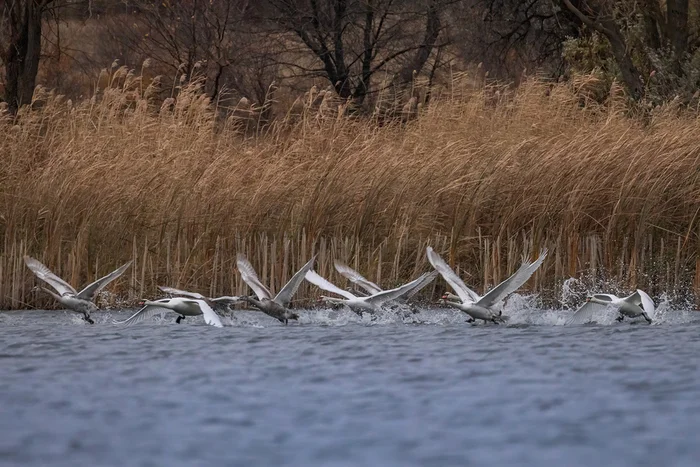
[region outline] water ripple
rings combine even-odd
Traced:
[[[128,328],[110,325],[111,316],[120,318],[132,310],[96,313],[98,324],[88,327],[77,315],[60,312],[14,312],[3,315],[3,335],[0,341],[0,462],[3,466],[54,465],[402,465],[590,465],[591,461],[605,465],[695,465],[700,450],[693,436],[700,427],[699,321],[692,312],[665,311],[659,326],[610,322],[563,327],[567,310],[543,312],[528,308],[510,310],[509,325],[469,325],[453,310],[425,310],[409,317],[420,323],[389,314],[374,319],[343,310],[302,310],[299,322],[285,326],[264,315],[247,311],[227,321],[225,329],[212,329],[196,318],[177,326],[173,320],[157,320]]]

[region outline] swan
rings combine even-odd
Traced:
[[[187,316],[195,316],[202,315],[204,319],[205,323],[217,327],[223,327],[218,315],[214,311],[205,300],[180,297],[169,298],[143,302],[143,307],[124,321],[119,321],[113,320],[113,324],[124,325],[131,325],[149,318],[156,314],[173,311],[179,315],[175,322],[178,323]]]
[[[253,267],[244,255],[240,253],[237,256],[237,266],[242,278],[253,290],[257,296],[257,300],[249,296],[244,296],[240,298],[249,303],[268,315],[278,320],[286,325],[289,319],[298,320],[297,314],[288,309],[292,297],[296,292],[306,273],[312,268],[317,255],[315,255],[298,271],[294,275],[273,299],[270,292],[260,281]]]
[[[78,313],[82,313],[84,320],[93,325],[95,321],[91,319],[90,314],[98,309],[94,302],[96,295],[109,283],[122,275],[132,262],[128,262],[109,274],[91,283],[78,292],[64,280],[57,276],[41,262],[29,256],[24,255],[24,261],[27,266],[38,278],[52,286],[58,294],[44,287],[37,286],[33,289],[41,290],[51,295],[54,299],[67,308]]]
[[[383,289],[376,284],[367,279],[358,272],[345,264],[335,259],[334,263],[335,269],[344,277],[365,290],[370,295],[372,295],[383,291]],[[422,275],[422,280],[416,283],[413,288],[405,292],[395,299],[397,301],[404,302],[409,299],[417,293],[438,276],[438,271],[432,271]]]
[[[479,319],[496,323],[504,321],[501,310],[497,314],[493,307],[525,283],[543,262],[547,255],[548,249],[542,250],[538,259],[531,263],[525,261],[515,273],[488,292],[482,297],[467,287],[457,275],[429,245],[427,251],[428,260],[435,269],[442,275],[445,280],[455,291],[457,295],[447,292],[441,298],[442,303],[461,310],[470,316],[468,322],[472,323]]]
[[[334,304],[345,304],[358,314],[363,310],[372,312],[381,311],[381,307],[384,303],[394,299],[410,291],[420,283],[425,277],[429,273],[425,273],[418,278],[400,287],[388,290],[381,291],[368,296],[359,297],[348,291],[341,289],[328,281],[313,270],[306,272],[306,280],[317,286],[323,290],[343,296],[345,299],[323,296],[321,296],[322,299]]]
[[[186,291],[172,287],[158,286],[159,289],[165,293],[173,295],[178,295],[192,298],[206,301],[214,311],[219,312],[230,311],[229,306],[243,301],[242,297],[234,296],[224,296],[212,298],[204,296],[198,293]]]
[[[637,289],[634,293],[626,297],[621,298],[611,294],[594,294],[587,296],[585,304],[581,306],[567,322],[569,324],[586,321],[590,318],[591,313],[607,306],[611,306],[617,309],[619,316],[615,319],[619,322],[623,321],[625,316],[632,318],[643,316],[648,323],[651,324],[655,309],[653,300],[644,291]]]

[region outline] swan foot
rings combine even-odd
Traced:
[[[181,315],[177,317],[176,322],[178,324],[180,324],[181,320],[184,320],[185,318],[185,316],[183,315]]]
[[[95,321],[93,319],[92,320],[88,314],[84,314],[84,320],[90,324],[95,324]]]
[[[500,324],[500,320],[499,322],[498,317],[493,317],[491,321],[495,324]]]
[[[620,314],[616,319],[617,322],[622,322],[624,319],[624,315]]]
[[[645,313],[643,313],[643,317],[644,317],[648,324],[652,324],[652,319]]]
[[[475,323],[476,321],[476,319],[470,317],[470,318],[465,321],[468,323]]]

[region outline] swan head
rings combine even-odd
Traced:
[[[598,298],[589,295],[589,296],[586,297],[586,303],[588,303],[590,302],[602,305],[609,305],[610,303],[606,301],[598,299]]]
[[[456,295],[451,293],[447,291],[442,295],[441,300],[454,300],[461,301],[459,296]]]

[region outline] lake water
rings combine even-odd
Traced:
[[[508,325],[467,325],[459,312],[440,308],[365,321],[344,310],[301,311],[300,321],[286,327],[265,315],[243,310],[222,329],[204,325],[201,318],[190,318],[177,325],[173,315],[130,327],[111,325],[111,318],[125,319],[132,310],[97,312],[96,325],[88,325],[72,312],[0,312],[0,466],[202,466],[206,465],[383,466],[468,466],[521,465],[544,466],[696,466],[700,460],[700,313],[665,309],[653,325],[637,322],[614,322],[614,313],[603,314],[596,324],[564,326],[569,311],[545,311],[524,307],[510,310]]]

